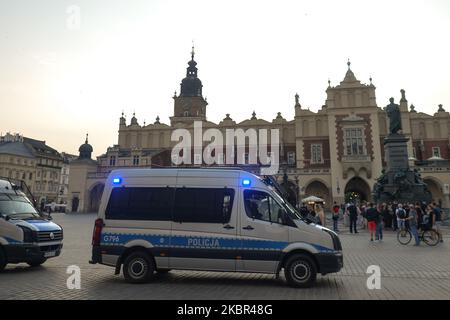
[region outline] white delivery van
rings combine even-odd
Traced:
[[[25,262],[32,266],[37,266],[42,264],[49,258],[59,256],[62,248],[63,232],[62,228],[58,225],[50,221],[39,213],[19,185],[14,183],[9,178],[0,178],[0,272],[9,263],[20,263]]]
[[[114,267],[118,275],[122,266],[125,279],[130,282],[139,283],[151,280],[155,272],[167,272],[172,269],[245,272],[278,274],[283,268],[289,285],[296,287],[307,287],[314,284],[317,272],[323,275],[339,271],[343,265],[342,247],[338,236],[331,230],[302,220],[294,208],[281,197],[275,188],[264,179],[240,169],[169,168],[165,169],[126,169],[112,171],[107,180],[93,234],[91,263],[99,263]]]

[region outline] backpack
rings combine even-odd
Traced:
[[[400,219],[405,219],[406,217],[406,213],[404,209],[403,208],[399,208],[397,212],[397,217]]]
[[[349,206],[347,210],[348,210],[348,211],[351,216],[355,216],[357,215],[357,211],[356,206],[352,204],[352,205]]]

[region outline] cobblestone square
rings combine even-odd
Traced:
[[[158,275],[154,282],[142,285],[134,285],[126,283],[122,275],[114,276],[114,269],[106,266],[89,264],[91,249],[91,236],[95,214],[54,214],[54,221],[63,226],[65,235],[63,252],[60,257],[48,260],[42,267],[30,268],[27,264],[9,265],[0,276],[0,299],[152,299],[193,299],[197,300],[220,299],[279,299],[284,300],[301,299],[450,299],[450,253],[448,229],[445,229],[444,243],[432,248],[425,245],[418,247],[400,245],[392,231],[386,231],[384,241],[371,243],[368,234],[363,230],[357,235],[343,231],[340,235],[344,252],[344,267],[339,273],[318,277],[316,287],[308,289],[294,289],[286,286],[283,275],[278,280],[273,275],[187,271],[172,271],[166,275]],[[381,270],[381,289],[369,290],[366,285],[367,280],[370,275],[366,273],[369,265],[379,265]],[[69,265],[78,265],[81,269],[81,289],[67,289],[66,282],[69,276],[66,272]]]

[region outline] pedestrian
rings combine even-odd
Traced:
[[[398,204],[398,207],[396,211],[397,225],[400,230],[404,230],[405,228],[405,224],[406,212],[403,208],[403,206],[402,204]]]
[[[404,219],[405,223],[407,220],[409,227],[409,229],[414,237],[415,241],[415,246],[419,246],[420,242],[417,227],[418,225],[417,212],[414,205],[410,204],[409,207],[409,212],[408,216]]]
[[[376,231],[377,225],[378,214],[377,210],[373,207],[373,203],[369,203],[368,206],[368,207],[365,212],[367,221],[368,221],[368,227],[370,234],[370,241],[371,241],[375,240],[373,239]]]
[[[376,241],[377,239],[380,243],[383,239],[383,218],[385,215],[386,208],[386,204],[384,202],[378,209],[377,207],[377,211],[376,230]]]
[[[339,216],[340,207],[335,200],[332,210],[332,215],[333,225],[333,229],[335,232],[339,232],[338,228],[338,224]]]
[[[348,228],[350,224],[349,215],[348,209],[349,205],[350,204],[346,203],[343,210],[343,218],[344,226]]]
[[[433,213],[434,218],[432,222],[433,229],[438,233],[439,237],[439,241],[442,243],[443,242],[442,231],[441,233],[442,219],[442,211],[440,207],[434,202],[433,202],[431,206]]]
[[[422,224],[423,213],[420,202],[416,202],[414,208],[416,212],[417,216],[417,228],[420,229],[420,227]]]
[[[312,221],[317,224],[317,216],[313,206],[308,205],[308,216],[310,221]]]
[[[403,207],[405,211],[405,216],[404,227],[405,229],[409,230],[409,220],[405,219],[409,216],[410,204],[410,203],[405,204],[407,205],[403,205]]]
[[[398,206],[396,201],[394,201],[391,206],[392,213],[393,231],[399,230],[398,229],[399,227],[398,224],[397,214],[396,216]]]
[[[299,210],[300,214],[303,218],[307,218],[308,214],[309,214],[309,211],[306,205],[306,204],[303,203]]]
[[[48,204],[47,207],[47,211],[49,219],[51,216],[52,209],[51,204]]]
[[[348,214],[350,219],[350,233],[358,233],[357,228],[357,222],[358,214],[356,205],[354,203],[350,203],[347,209]]]
[[[366,221],[366,206],[367,205],[363,204],[358,208],[358,223],[361,227],[362,229],[366,229],[367,224]]]
[[[320,204],[316,204],[315,207],[315,211],[318,218],[318,224],[325,227],[326,223],[325,218],[325,214],[323,209],[321,205]]]

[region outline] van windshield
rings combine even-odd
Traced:
[[[265,176],[265,177],[261,179],[263,183],[265,183],[273,192],[276,196],[278,200],[282,203],[288,213],[291,217],[291,218],[301,220],[308,224],[312,223],[313,221],[312,220],[302,216],[287,200],[286,202],[286,196],[284,193],[282,188],[275,179],[271,176]]]
[[[0,215],[5,218],[8,217],[11,219],[21,219],[19,220],[30,219],[41,218],[40,214],[36,210],[30,203],[27,199],[21,196],[17,196],[7,195],[4,194],[0,196]]]
[[[299,215],[294,207],[282,197],[279,194],[273,187],[269,186],[270,189],[272,190],[275,197],[284,207],[291,218],[296,219],[301,219],[300,215]]]

